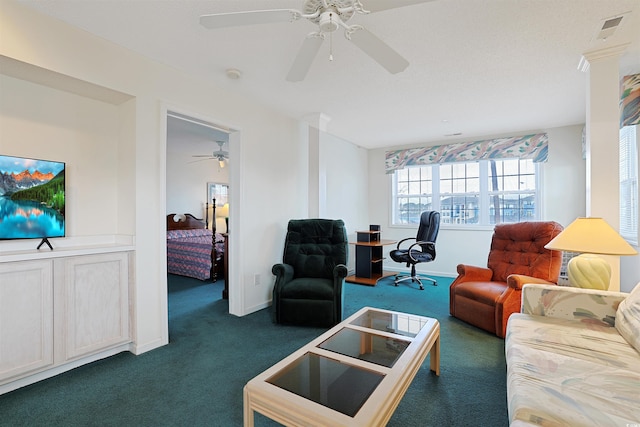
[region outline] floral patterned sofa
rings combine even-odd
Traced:
[[[510,426],[640,426],[640,282],[630,294],[550,285],[528,284],[523,287],[522,312],[514,314],[509,318],[505,342],[505,350],[507,365],[507,391]]]

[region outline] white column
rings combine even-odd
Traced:
[[[587,96],[586,133],[586,216],[603,217],[614,229],[619,230],[620,201],[619,196],[619,105],[620,91],[619,60],[628,45],[628,43],[585,52],[583,56],[588,62],[589,78]],[[620,266],[619,257],[609,256],[605,258],[611,263],[612,271],[610,290],[617,291],[620,285]]]
[[[308,214],[310,218],[321,218],[325,216],[326,212],[326,166],[324,163],[320,148],[321,131],[326,133],[330,117],[322,113],[314,113],[306,116],[301,119],[309,124],[309,163]]]

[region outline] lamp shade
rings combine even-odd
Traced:
[[[216,210],[216,217],[228,217],[229,215],[229,205],[230,204],[226,203],[225,204]]]
[[[622,238],[604,219],[595,217],[586,217],[582,218],[578,218],[568,226],[545,246],[546,249],[583,253],[611,255],[634,255],[638,252]]]

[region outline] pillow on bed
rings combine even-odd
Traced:
[[[206,236],[212,236],[212,231],[207,229],[187,229],[183,230],[167,230],[167,239],[173,239],[193,237]]]

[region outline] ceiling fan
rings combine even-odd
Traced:
[[[227,151],[223,150],[223,147],[226,141],[215,141],[219,145],[219,149],[211,154],[203,155],[194,155],[191,157],[201,158],[205,158],[198,161],[207,160],[217,160],[219,163],[219,165],[222,169],[225,165],[225,162],[228,162],[229,155]]]
[[[285,9],[258,10],[204,15],[200,17],[200,24],[209,29],[215,29],[238,26],[283,22],[291,22],[302,19],[306,19],[317,25],[319,30],[307,35],[290,69],[286,79],[292,82],[303,81],[327,34],[331,37],[332,33],[342,26],[345,32],[345,37],[392,74],[402,72],[410,63],[397,52],[376,36],[360,25],[349,25],[347,23],[355,13],[367,14],[400,7],[427,2],[433,0],[305,0],[301,10]],[[328,58],[332,61],[332,52]]]

